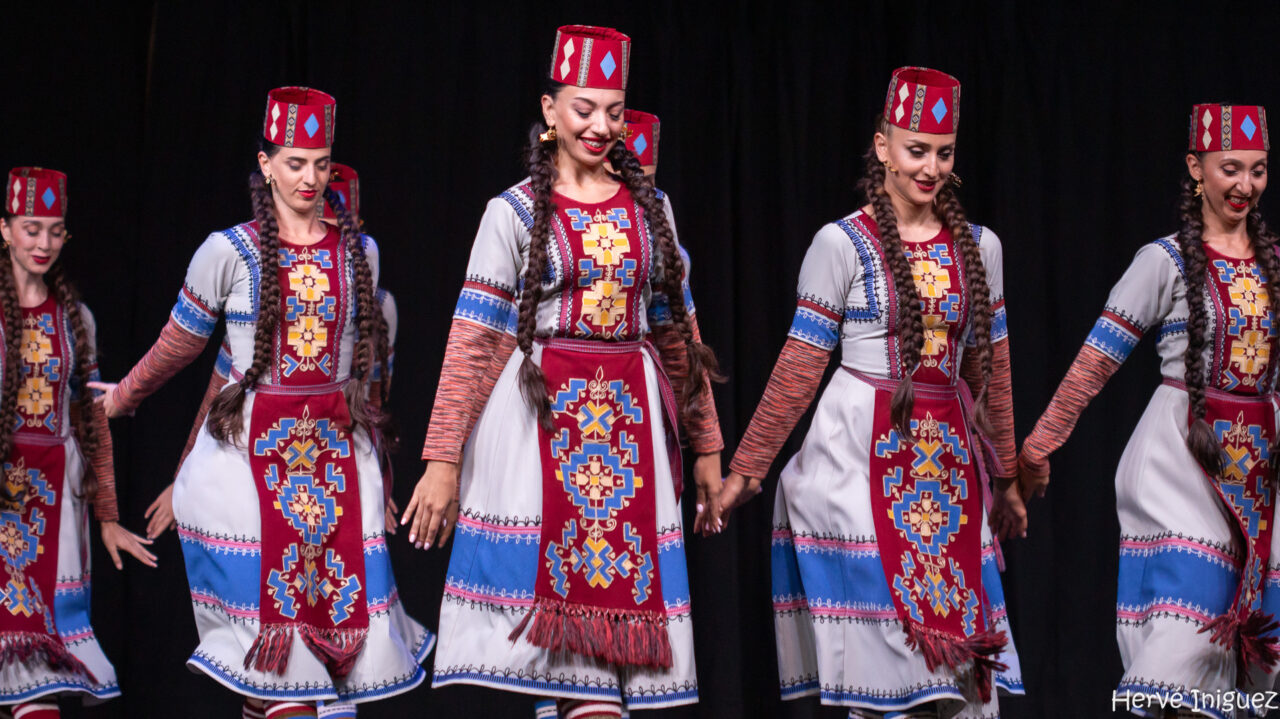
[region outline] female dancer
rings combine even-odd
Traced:
[[[404,515],[417,546],[443,542],[458,523],[441,615],[442,639],[433,684],[467,683],[557,698],[566,717],[619,716],[623,707],[652,708],[696,702],[696,683],[679,504],[681,480],[676,405],[698,458],[693,469],[701,503],[719,486],[720,433],[708,382],[716,366],[683,299],[683,269],[676,237],[666,212],[621,137],[630,39],[613,29],[569,25],[558,31],[549,87],[541,99],[544,120],[531,131],[528,179],[489,202],[478,233],[454,319],[424,453],[429,462]],[[495,379],[491,359],[511,334],[519,348]],[[659,295],[665,296],[672,322],[654,322]]]
[[[1177,233],[1144,245],[1112,291],[1102,314],[1020,454],[1020,481],[1025,497],[1045,492],[1049,476],[1048,456],[1065,442],[1080,414],[1150,328],[1160,328],[1157,344],[1163,378],[1122,455],[1116,477],[1117,509],[1121,530],[1116,632],[1125,669],[1118,692],[1167,698],[1196,691],[1218,696],[1232,688],[1271,685],[1276,657],[1277,557],[1273,549],[1275,414],[1275,318],[1280,316],[1279,268],[1273,235],[1263,222],[1256,205],[1266,186],[1269,143],[1263,107],[1207,104],[1193,106],[1190,143],[1179,206],[1181,226]],[[1234,716],[1226,708],[1206,706],[1202,713],[1216,717]]]
[[[3,392],[0,407],[0,453],[6,458],[0,494],[0,554],[7,574],[0,590],[0,704],[24,719],[60,717],[55,695],[77,695],[90,702],[120,695],[113,667],[104,655],[90,624],[90,578],[87,503],[92,501],[104,543],[117,569],[122,568],[121,549],[154,568],[156,558],[143,546],[150,543],[118,525],[111,438],[101,406],[94,402],[87,383],[98,379],[95,324],[91,313],[79,300],[60,259],[66,240],[67,175],[53,170],[25,166],[9,172],[0,231],[6,251],[0,253],[0,332],[5,350],[0,377]]]
[[[382,480],[369,429],[380,420],[367,406],[367,377],[387,355],[375,295],[377,263],[336,194],[327,188],[336,103],[326,93],[294,86],[269,93],[259,168],[249,175],[255,220],[210,236],[194,255],[179,299],[157,344],[105,400],[110,417],[130,411],[200,352],[221,314],[225,316],[233,379],[211,404],[204,426],[176,479],[173,500],[201,642],[188,663],[239,694],[268,702],[267,717],[315,716],[314,702],[364,702],[408,691],[426,676],[420,665],[435,637],[404,613],[397,596],[385,545]],[[339,218],[337,227],[321,222],[316,207],[323,194]]]
[[[760,405],[736,453],[716,512],[755,494],[775,455],[816,392],[832,349],[842,346],[842,367],[827,386],[803,446],[782,471],[775,508],[773,540],[773,596],[783,699],[819,694],[822,703],[849,706],[853,717],[911,716],[986,717],[997,711],[993,686],[1021,694],[1020,674],[1008,627],[992,537],[984,520],[985,469],[1000,477],[1015,459],[1000,242],[992,231],[968,222],[952,187],[960,83],[949,75],[920,67],[895,70],[860,185],[870,204],[817,232],[801,270],[796,318]],[[995,519],[1001,536],[1022,531],[1021,503],[1011,477]],[[978,435],[989,420],[1000,461],[985,456]]]

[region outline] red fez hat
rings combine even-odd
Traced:
[[[921,67],[902,67],[893,72],[883,110],[884,116],[892,125],[912,131],[933,134],[949,134],[957,131],[960,93],[960,83],[956,78],[943,72]]]
[[[1269,140],[1266,121],[1265,109],[1261,106],[1209,104],[1195,104],[1191,116],[1189,150],[1203,152],[1230,150],[1260,150],[1269,151]]]
[[[626,89],[629,67],[630,37],[612,28],[574,25],[560,27],[557,32],[550,73],[551,80],[571,85],[601,89]]]
[[[659,119],[656,115],[636,110],[627,109],[624,113],[624,120],[628,133],[625,146],[637,157],[641,165],[656,165],[658,156],[659,129],[660,125]]]
[[[359,217],[359,186],[358,175],[355,170],[346,165],[338,163],[330,163],[330,178],[328,188],[337,193],[344,205],[348,214],[353,217]],[[323,197],[320,205],[321,217],[337,219],[335,214]]]
[[[13,215],[31,217],[65,217],[67,208],[66,175],[62,172],[36,167],[19,167],[11,170],[8,176],[5,211]]]
[[[269,91],[264,124],[264,138],[271,143],[287,147],[310,148],[322,148],[331,146],[333,142],[336,101],[332,96],[321,91],[303,87],[283,87]]]

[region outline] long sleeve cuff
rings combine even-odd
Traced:
[[[763,396],[730,464],[732,470],[748,477],[764,477],[781,447],[814,398],[830,357],[830,352],[794,338],[789,337],[778,359]]]
[[[694,410],[685,421],[684,428],[691,449],[697,454],[709,454],[723,450],[724,444],[709,377],[705,378],[695,399]],[[671,383],[679,406],[683,406],[689,369],[686,345],[678,330],[670,323],[651,327],[651,336],[662,360],[663,369]],[[695,316],[689,317],[694,341],[702,341]]]
[[[113,442],[105,411],[100,403],[91,401],[87,420],[92,424],[97,441],[95,450],[89,459],[90,469],[96,478],[97,490],[93,500],[95,517],[100,521],[118,521],[119,517],[113,461]]]
[[[986,400],[986,416],[992,430],[991,440],[994,445],[1001,472],[992,472],[995,476],[1007,479],[1017,476],[1017,455],[1012,394],[1011,366],[1008,339],[1003,339],[992,344],[992,374]],[[968,351],[963,357],[961,375],[976,399],[982,383],[981,371],[976,351]]]
[[[462,319],[454,319],[446,347],[445,356],[422,455],[422,459],[457,463],[461,461],[462,449],[480,413],[472,409],[478,400],[482,408],[492,389],[491,384],[481,397],[479,391],[491,369],[496,352],[505,333]]]
[[[1090,346],[1086,345],[1080,351],[1054,395],[1049,405],[1030,434],[1024,441],[1019,462],[1034,474],[1043,475],[1048,473],[1048,456],[1066,442],[1082,412],[1119,367],[1119,363]]]
[[[114,402],[125,413],[132,413],[145,398],[156,391],[175,374],[199,356],[209,339],[184,329],[171,318],[164,327],[154,345],[114,390]]]

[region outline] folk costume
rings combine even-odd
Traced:
[[[624,109],[624,121],[627,129],[626,146],[636,157],[647,175],[655,174],[658,160],[658,148],[660,132],[660,121],[658,117],[651,113],[630,109]]]
[[[91,403],[87,420],[96,428],[97,445],[91,457],[82,452],[75,428],[82,392],[91,391],[77,380],[76,340],[70,318],[51,288],[48,299],[39,306],[21,309],[22,327],[0,327],[0,348],[9,332],[21,333],[21,366],[0,368],[0,372],[22,373],[10,452],[4,464],[4,491],[13,498],[0,497],[0,556],[6,570],[0,590],[0,707],[58,694],[77,695],[88,704],[120,695],[114,668],[103,653],[90,622],[90,537],[87,504],[92,502],[99,521],[118,521],[111,438],[101,404]],[[13,169],[7,178],[5,211],[16,217],[66,217],[66,174],[52,170],[26,167]],[[96,347],[96,326],[87,306],[78,306],[91,350]],[[87,473],[92,473],[98,486],[93,497],[82,496]],[[89,358],[89,380],[98,381],[96,358]]]
[[[1204,365],[1208,423],[1222,450],[1222,473],[1210,477],[1186,447],[1190,414],[1184,360],[1188,344],[1187,268],[1176,233],[1143,246],[1110,294],[1104,310],[1046,410],[1023,445],[1020,461],[1027,476],[1048,476],[1048,456],[1065,442],[1082,411],[1148,331],[1156,330],[1162,378],[1125,449],[1115,477],[1120,536],[1116,632],[1125,671],[1117,692],[1161,697],[1271,688],[1275,681],[1276,617],[1280,606],[1280,565],[1273,528],[1275,503],[1269,447],[1276,437],[1275,322],[1270,310],[1265,276],[1257,260],[1226,257],[1206,244],[1203,298],[1207,321]],[[1270,150],[1264,107],[1207,104],[1193,106],[1189,151]],[[1218,707],[1204,706],[1203,714],[1220,719],[1236,715]]]
[[[1015,459],[1001,247],[992,230],[972,224],[990,290],[993,373],[987,396],[998,461],[988,455],[972,423],[970,389],[981,387],[981,369],[966,348],[973,340],[971,296],[959,248],[947,226],[930,241],[904,244],[922,307],[925,341],[914,379],[913,441],[901,437],[890,421],[890,399],[902,376],[897,330],[898,300],[875,218],[860,210],[820,229],[807,252],[800,274],[795,318],[765,393],[730,467],[746,477],[762,477],[817,391],[831,352],[841,346],[841,367],[824,390],[804,444],[781,473],[774,510],[772,549],[773,600],[782,698],[818,696],[823,704],[849,706],[853,717],[893,717],[936,701],[928,716],[995,717],[999,709],[993,688],[1020,695],[1022,686],[1017,653],[1010,639],[995,547],[986,518],[987,473],[1004,475]],[[933,70],[903,67],[894,73],[883,113],[891,124],[907,130],[939,134],[955,132],[960,88],[955,78]]]
[[[653,284],[663,267],[651,221],[624,184],[607,201],[587,203],[555,193],[533,358],[541,367],[552,411],[553,429],[541,428],[518,383],[523,353],[513,353],[518,315],[516,301],[529,254],[535,197],[527,179],[490,201],[482,218],[455,313],[423,458],[460,463],[460,509],[441,613],[441,642],[435,663],[434,686],[465,683],[549,697],[621,705],[629,710],[695,703],[697,690],[679,500],[682,480],[675,408],[688,371],[683,340],[671,321],[670,306]],[[630,40],[609,29],[570,26],[558,31],[551,79],[579,86],[626,89]],[[723,446],[708,382],[698,390],[696,419],[684,428],[695,453],[717,452]]]
[[[281,312],[270,365],[243,402],[244,429],[235,442],[218,442],[204,425],[176,479],[173,500],[201,642],[187,664],[246,697],[275,701],[359,703],[406,692],[426,678],[420,664],[435,643],[433,635],[404,612],[399,600],[385,543],[384,496],[379,461],[367,431],[351,423],[343,390],[350,376],[357,338],[354,251],[332,226],[321,242],[303,246],[280,239],[278,270]],[[225,317],[230,379],[238,381],[252,364],[261,270],[256,221],[210,235],[192,258],[180,296],[156,345],[115,390],[115,403],[127,412],[200,353],[221,315]],[[264,131],[265,140],[288,147],[328,147],[332,144],[335,103],[330,95],[305,88],[280,88],[269,94]],[[364,250],[376,285],[378,268],[376,244],[365,242]]]

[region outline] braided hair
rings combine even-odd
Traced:
[[[523,274],[517,321],[517,345],[524,355],[519,374],[522,395],[535,411],[540,426],[549,429],[551,425],[551,411],[542,370],[532,359],[533,343],[537,335],[537,310],[543,294],[542,281],[547,269],[547,247],[551,231],[551,221],[557,209],[552,196],[552,188],[558,176],[555,160],[557,149],[556,141],[541,141],[540,136],[549,128],[540,120],[531,127],[525,156],[534,200],[534,208],[527,265]],[[619,140],[610,150],[608,160],[644,213],[657,242],[662,264],[654,284],[668,297],[674,325],[684,339],[689,369],[681,410],[682,417],[687,421],[697,412],[699,391],[707,378],[722,382],[714,352],[710,347],[695,339],[692,321],[685,306],[683,287],[684,265],[662,203],[634,154]],[[554,98],[565,85],[552,80],[544,93]]]
[[[896,294],[898,318],[896,331],[900,361],[899,367],[889,368],[902,376],[892,396],[890,408],[892,426],[902,438],[914,438],[910,423],[914,402],[913,374],[920,362],[924,345],[924,330],[921,301],[897,226],[897,217],[885,185],[886,169],[877,157],[874,142],[864,155],[865,174],[857,187],[867,198],[872,208]],[[982,375],[982,387],[977,389],[973,420],[979,428],[988,431],[986,412],[987,389],[992,373],[991,325],[992,312],[985,268],[964,211],[952,187],[945,183],[935,201],[934,212],[949,230],[960,255],[966,283],[969,290],[974,336]],[[889,125],[882,116],[875,122],[882,134],[889,134]]]
[[[280,320],[281,291],[278,274],[280,241],[273,194],[260,171],[253,170],[248,181],[254,216],[258,226],[258,237],[260,280],[252,362],[238,382],[227,387],[211,402],[207,420],[210,434],[219,441],[234,442],[243,429],[242,409],[247,392],[254,388],[273,362],[275,333]],[[371,271],[365,254],[362,236],[337,194],[326,188],[325,197],[335,214],[354,267],[357,305],[356,322],[358,334],[351,372],[352,378],[343,389],[353,423],[371,429],[369,422],[380,423],[386,418],[380,414],[371,420],[366,401],[364,380],[369,374],[374,362],[385,362],[387,354],[385,323],[376,305]],[[280,146],[263,141],[262,151],[271,157],[280,151]]]
[[[22,314],[13,274],[12,259],[8,251],[1,251],[0,256],[0,301],[5,333],[3,384],[0,395],[0,462],[7,461],[12,448],[13,432],[13,419],[17,410],[17,400],[21,385],[21,370]],[[9,227],[13,226],[13,215],[6,214],[5,220]],[[5,485],[0,477],[0,488]]]

